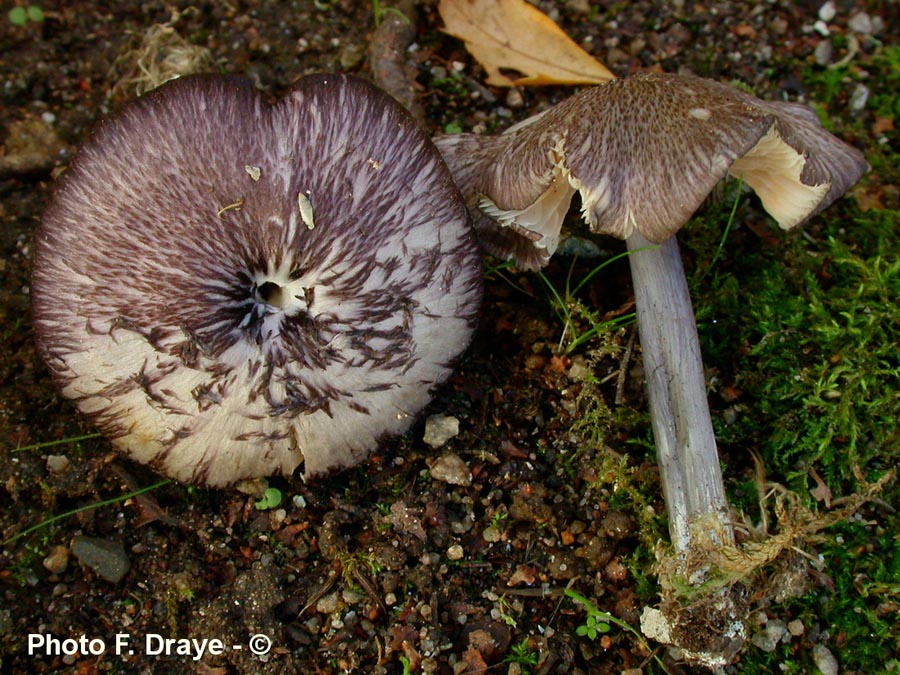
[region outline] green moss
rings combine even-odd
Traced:
[[[726,442],[762,449],[766,467],[789,479],[802,478],[815,465],[832,488],[853,489],[853,468],[860,466],[883,472],[900,454],[897,421],[900,417],[900,358],[895,347],[900,341],[900,263],[890,254],[888,234],[897,234],[896,213],[881,212],[873,215],[857,214],[856,236],[847,234],[839,224],[831,223],[815,241],[783,238],[784,249],[750,254],[755,272],[743,277],[739,287],[731,280],[720,280],[721,297],[715,292],[705,295],[706,317],[715,316],[738,337],[712,344],[705,329],[707,359],[746,354],[740,361],[720,366],[726,372],[736,365],[732,383],[741,394],[738,419],[733,425],[720,425],[720,438]],[[721,339],[721,327],[712,331]]]
[[[504,663],[517,663],[520,667],[519,672],[523,675],[529,675],[531,669],[537,666],[540,660],[540,653],[539,649],[532,645],[531,640],[524,638],[523,640],[511,646],[508,654],[504,659]]]
[[[897,606],[900,601],[900,542],[896,536],[885,536],[888,531],[897,532],[900,524],[896,515],[879,525],[872,525],[868,520],[858,519],[834,528],[831,540],[820,551],[824,577],[829,585],[815,587],[810,592],[778,609],[783,620],[798,620],[804,626],[804,634],[778,646],[774,652],[766,653],[751,647],[742,656],[739,673],[804,673],[817,672],[810,654],[812,643],[817,642],[829,648],[839,661],[841,672],[878,673],[895,673],[900,665],[896,656],[900,653],[900,625],[896,621]]]
[[[823,68],[811,65],[805,70],[803,79],[814,95],[814,99],[828,106],[847,93],[850,85],[857,82],[877,82],[877,87],[872,87],[871,96],[867,107],[879,116],[890,117],[898,114],[898,102],[900,87],[900,46],[885,46],[874,55],[864,69],[854,60],[842,65]],[[835,44],[835,48],[842,49],[841,45]]]
[[[683,240],[687,257],[694,257],[692,288],[704,356],[711,383],[710,399],[730,493],[737,507],[755,514],[754,469],[749,450],[759,454],[769,480],[785,484],[807,500],[809,508],[827,509],[808,492],[815,486],[812,471],[822,478],[836,499],[861,490],[858,475],[871,482],[898,465],[900,450],[900,212],[885,209],[861,212],[845,199],[799,232],[760,231],[756,237],[743,228],[732,234],[715,269],[707,273],[703,263],[712,253],[719,233],[694,229]],[[836,654],[843,672],[887,673],[899,665],[890,661],[900,648],[900,633],[894,624],[900,595],[900,517],[874,505],[861,517],[828,529],[819,544],[800,544],[823,563],[820,571],[810,575],[811,589],[805,596],[767,610],[782,620],[799,619],[819,636],[796,638],[768,654],[750,646],[742,656],[738,673],[815,672],[810,649],[819,642]],[[892,481],[880,496],[888,505],[900,502],[900,488]]]

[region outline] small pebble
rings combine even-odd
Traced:
[[[591,259],[600,257],[603,253],[597,243],[589,239],[582,237],[571,235],[564,238],[560,243],[555,254],[562,256],[571,257],[578,257],[584,259]]]
[[[812,649],[812,657],[815,664],[822,675],[838,675],[839,671],[839,667],[836,659],[827,647],[817,643]]]
[[[574,13],[588,16],[591,12],[591,3],[587,0],[567,0],[566,4],[568,9]]]
[[[453,453],[445,453],[432,464],[430,469],[432,478],[439,481],[454,485],[466,486],[470,485],[472,481],[471,472],[465,462],[457,455]]]
[[[818,16],[821,21],[828,22],[832,21],[836,15],[836,4],[831,0],[827,0],[820,8],[818,12]]]
[[[816,45],[814,52],[814,59],[818,66],[826,66],[831,63],[833,56],[833,46],[830,40],[823,40]]]
[[[521,108],[524,104],[524,100],[520,89],[514,87],[509,90],[504,103],[510,108],[515,109]]]
[[[320,598],[316,604],[316,611],[323,614],[332,614],[336,612],[340,609],[341,601],[337,593],[330,593]]]
[[[366,55],[366,47],[361,44],[350,43],[344,46],[339,55],[339,60],[342,70],[351,70],[360,64]]]
[[[752,636],[751,641],[753,644],[763,651],[770,653],[774,651],[781,640],[788,635],[786,625],[783,621],[777,620],[770,620],[757,632]]]
[[[71,464],[66,455],[49,455],[46,462],[48,470],[52,473],[61,474],[68,470]]]
[[[852,112],[860,112],[865,109],[870,93],[868,87],[861,83],[857,83],[849,99],[849,106]]]
[[[501,541],[502,534],[498,528],[491,526],[483,530],[482,536],[485,541],[491,543],[495,543]]]
[[[78,535],[73,540],[71,552],[78,560],[81,565],[92,569],[101,578],[112,583],[118,583],[130,570],[130,560],[122,544],[102,539]]]
[[[464,551],[462,546],[458,544],[454,544],[447,549],[447,558],[454,561],[462,559],[464,555]]]
[[[53,546],[48,555],[43,561],[43,567],[53,574],[61,574],[68,568],[69,552],[67,547],[61,545]]]
[[[344,603],[348,605],[355,605],[360,603],[365,600],[368,596],[364,595],[364,594],[353,589],[344,589],[341,593],[341,597]]]
[[[613,510],[603,517],[600,526],[603,534],[615,540],[620,540],[633,533],[635,529],[635,523],[630,517],[621,511]]]
[[[440,448],[453,438],[459,434],[459,420],[453,416],[445,415],[431,415],[426,420],[423,441],[433,448]]]
[[[861,35],[871,35],[874,31],[874,25],[871,16],[863,11],[851,17],[848,22],[848,27],[854,32]]]
[[[575,382],[585,381],[591,373],[590,369],[582,356],[578,355],[572,359],[572,364],[567,374],[568,379]]]
[[[620,560],[614,559],[604,569],[607,579],[614,583],[621,583],[627,580],[628,576],[628,571],[624,564],[622,564]]]

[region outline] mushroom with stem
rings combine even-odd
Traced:
[[[783,229],[789,229],[823,210],[858,180],[867,166],[860,152],[823,130],[813,112],[798,104],[765,102],[725,84],[692,76],[645,73],[587,89],[494,137],[463,134],[436,139],[467,201],[479,237],[488,251],[530,270],[544,266],[557,248],[562,223],[574,193],[580,193],[582,214],[592,231],[625,239],[628,248],[652,422],[677,569],[692,585],[702,582],[709,569],[707,551],[733,543],[733,533],[708,404],[697,330],[675,235],[727,173],[741,179],[757,193],[764,207]]]
[[[61,180],[36,234],[32,291],[34,323],[39,348],[61,390],[121,451],[179,481],[221,487],[243,479],[292,473],[301,463],[306,477],[357,463],[384,438],[405,431],[470,341],[481,296],[481,259],[461,197],[434,144],[400,105],[366,81],[338,74],[301,78],[283,98],[270,105],[247,80],[215,76],[186,77],[164,85],[98,124]]]

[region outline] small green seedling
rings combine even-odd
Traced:
[[[462,133],[463,129],[462,125],[457,121],[451,121],[444,126],[444,133],[449,134],[457,134]]]
[[[28,22],[37,23],[42,23],[45,17],[43,10],[37,6],[29,5],[24,7],[18,6],[9,10],[8,18],[11,24],[18,26],[25,26]]]
[[[647,652],[651,653],[653,658],[664,672],[670,672],[655,651],[650,648],[643,636],[639,631],[626,622],[606,612],[597,609],[590,600],[573,590],[568,588],[563,593],[568,597],[582,606],[588,613],[584,624],[576,628],[576,634],[594,640],[598,635],[608,632],[613,624],[632,634]]]
[[[261,500],[254,503],[255,508],[258,510],[267,510],[275,508],[281,504],[283,497],[282,493],[278,488],[272,487],[268,487],[265,491]]]
[[[509,653],[504,660],[505,663],[515,663],[522,667],[520,671],[523,675],[530,673],[530,668],[536,667],[540,661],[540,653],[530,645],[530,640],[526,637],[520,642],[512,646]]]
[[[596,639],[599,635],[604,634],[610,631],[610,622],[619,622],[616,618],[609,614],[598,609],[585,597],[570,589],[566,589],[565,594],[583,606],[587,613],[584,623],[576,628],[576,635],[583,637],[587,637],[592,640]]]
[[[403,12],[396,8],[392,7],[381,7],[380,0],[373,0],[373,13],[375,20],[376,26],[380,25],[387,14],[392,13],[399,17],[406,25],[411,25],[411,21]]]
[[[587,637],[592,640],[596,639],[600,635],[610,631],[610,625],[607,623],[598,615],[589,613],[586,618],[585,624],[577,627],[576,634],[582,637]]]

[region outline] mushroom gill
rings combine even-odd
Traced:
[[[801,177],[806,158],[784,142],[773,126],[750,151],[735,161],[729,169],[730,174],[744,181],[759,197],[766,211],[785,229],[790,229],[808,216],[822,200],[830,188],[830,180],[814,186],[804,184]]]
[[[384,438],[405,431],[470,341],[481,295],[480,260],[462,200],[438,151],[405,111],[377,88],[341,74],[304,77],[271,106],[246,80],[214,76],[188,77],[163,86],[98,124],[59,184],[36,235],[32,308],[38,345],[61,390],[124,453],[180,481],[223,487],[243,478],[292,473],[302,463],[305,477],[357,463]]]

